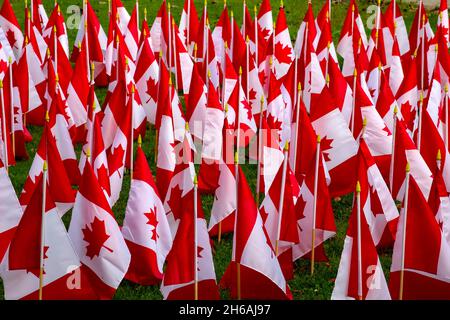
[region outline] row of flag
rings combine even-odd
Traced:
[[[337,47],[333,44],[331,24],[332,1],[328,0],[315,18],[310,1],[293,45],[282,1],[275,24],[270,1],[265,0],[252,12],[243,1],[244,18],[240,26],[226,3],[215,27],[211,28],[206,0],[200,18],[193,0],[185,0],[180,22],[176,23],[169,2],[163,1],[151,26],[144,8],[144,21],[140,21],[138,1],[130,15],[119,0],[109,1],[109,26],[106,34],[89,1],[83,1],[83,12],[74,46],[70,51],[65,20],[57,2],[49,18],[40,0],[26,1],[23,33],[8,0],[4,0],[0,13],[0,92],[1,116],[0,155],[0,272],[7,299],[111,299],[124,278],[142,285],[159,285],[164,299],[219,299],[219,288],[228,289],[233,299],[293,299],[288,283],[294,277],[294,261],[309,258],[313,275],[316,263],[328,260],[323,244],[337,233],[331,198],[353,193],[353,204],[332,299],[450,299],[450,207],[449,106],[450,44],[447,0],[441,0],[437,30],[432,30],[423,4],[420,0],[409,35],[397,1],[391,1],[384,14],[378,3],[375,27],[368,37],[355,0],[350,1]],[[44,126],[42,136],[21,194],[17,198],[7,173],[16,161],[28,158],[26,144],[33,139],[26,125]],[[233,233],[232,259],[223,277],[217,282],[213,261],[212,238],[229,233]],[[247,150],[256,143],[256,200],[241,167]],[[120,198],[125,172],[130,170],[131,186],[122,227],[111,209]],[[141,144],[149,128],[155,129],[156,184]],[[389,283],[385,279],[377,249],[394,248]],[[205,219],[201,201],[204,194],[215,195],[209,221]],[[95,88],[108,87],[105,99],[100,106]],[[70,226],[67,231],[61,218],[71,210]],[[202,158],[199,172],[195,171],[194,156]],[[74,145],[82,144],[81,158],[77,158]]]

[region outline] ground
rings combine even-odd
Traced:
[[[311,263],[307,260],[300,260],[295,265],[295,277],[289,284],[295,299],[317,300],[330,299],[339,263],[347,226],[347,222],[352,204],[352,195],[348,195],[340,201],[333,201],[333,205],[338,232],[336,236],[324,245],[330,262],[317,264],[315,273],[312,277],[309,272]],[[124,280],[117,291],[115,299],[162,299],[158,287],[143,287]],[[291,35],[294,43],[298,27],[307,9],[307,0],[284,0]],[[232,242],[232,236],[225,236],[220,244],[214,241],[215,250],[214,261],[217,279],[220,280],[231,258]],[[333,38],[337,42],[348,5],[348,1],[333,1],[332,18]],[[18,162],[16,166],[10,169],[10,176],[17,193],[20,194],[32,161],[32,157],[27,161]],[[124,187],[119,201],[113,209],[119,222],[122,222],[128,195],[130,180],[130,176],[126,175],[124,179]],[[161,4],[161,0],[140,0],[140,18],[142,22],[145,7],[148,12],[148,21],[152,22]],[[90,1],[106,33],[108,21],[108,1]],[[153,171],[155,173],[154,156],[154,131],[150,129],[144,140],[143,147]],[[223,8],[223,1],[214,1],[208,1],[208,9],[211,25],[215,24],[219,17]],[[66,0],[60,0],[62,12],[68,19],[73,12],[73,5],[82,6],[82,1]],[[31,157],[35,153],[42,129],[37,127],[29,127],[34,139],[27,147]],[[234,15],[238,22],[242,22],[242,0],[227,0],[228,6],[234,10]],[[24,15],[24,1],[10,0],[19,22],[23,27]],[[408,29],[414,16],[415,4],[401,4],[402,9]],[[248,165],[243,167],[251,186],[255,191],[256,177],[256,166]],[[392,252],[380,252],[380,256],[386,276],[388,277]],[[358,1],[364,24],[374,12],[367,9],[369,1]],[[180,17],[184,0],[173,0],[172,5],[173,14],[176,18]],[[203,204],[206,214],[211,211],[213,197],[203,197]],[[315,15],[320,10],[325,0],[314,0],[313,5]],[[71,47],[77,33],[77,29],[69,29],[69,42]],[[130,13],[135,2],[131,0],[121,0]],[[434,11],[429,14],[431,24],[435,26],[438,14]],[[52,9],[53,1],[43,1],[49,16]],[[105,98],[105,89],[98,89],[97,93],[100,103]],[[195,0],[197,10],[200,15],[204,1]],[[260,1],[248,0],[247,3],[252,12],[255,4]],[[278,3],[272,0],[275,18],[278,12]],[[66,225],[70,220],[70,212],[64,217]],[[3,299],[3,288],[0,284],[0,299]],[[227,299],[227,292],[221,292],[222,298]],[[382,1],[384,9],[388,1]]]

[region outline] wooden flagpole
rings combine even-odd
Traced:
[[[43,169],[43,177],[42,181],[43,185],[42,206],[41,214],[40,247],[40,252],[39,285],[39,291],[38,296],[39,300],[43,300],[43,287],[44,265],[44,257],[45,235],[45,221],[46,203],[46,199],[47,179],[48,169],[47,160],[44,160]]]
[[[234,62],[234,36],[235,38],[234,31],[234,12],[232,9],[230,13],[231,23],[231,40],[229,46],[230,44],[230,50],[229,55],[232,62]]]
[[[444,137],[446,150],[449,151],[449,133],[450,129],[449,120],[449,100],[448,96],[449,90],[449,86],[448,82],[445,86],[445,102],[444,106],[445,108],[444,112],[445,116],[445,132]]]
[[[131,89],[131,131],[130,136],[131,134],[130,144],[129,149],[130,147],[130,177],[131,181],[133,179],[134,165],[134,104],[135,90],[135,86],[136,85],[132,84]]]
[[[57,31],[56,24],[53,28],[54,38],[54,53],[55,71],[57,74],[58,70],[58,51],[57,40],[58,42],[57,35]]]
[[[407,163],[406,170],[406,180],[404,208],[404,217],[402,235],[402,245],[401,260],[400,281],[399,296],[399,300],[403,300],[404,282],[405,255],[406,241],[406,232],[408,213],[409,197],[410,175],[410,165],[411,164]]]
[[[198,229],[197,225],[198,209],[198,181],[197,174],[195,174],[194,179],[194,298],[197,302],[198,298]]]
[[[15,158],[16,151],[15,148],[15,135],[14,122],[15,124],[14,115],[14,98],[13,81],[12,62],[12,58],[8,56],[9,70],[8,69],[9,73],[10,82],[9,80],[10,100],[10,111],[11,131],[11,145],[13,157],[14,160]]]
[[[419,111],[418,109],[419,117],[418,131],[417,138],[417,148],[420,153],[421,149],[422,131],[423,109],[424,97],[424,95],[423,90],[421,90],[419,99]]]
[[[1,116],[2,124],[1,122],[2,128],[2,134],[4,149],[4,162],[7,173],[9,171],[8,154],[8,145],[7,141],[8,141],[7,137],[6,120],[5,104],[4,99],[3,81],[1,79],[0,82],[0,98],[2,117]]]
[[[178,88],[178,68],[177,55],[178,57],[177,50],[177,43],[176,38],[177,36],[175,32],[175,28],[176,24],[174,19],[171,15],[172,19],[172,28],[171,28],[173,45],[174,66],[175,70],[175,84],[174,84],[177,91],[181,88]]]
[[[358,300],[363,300],[362,279],[362,256],[361,249],[362,251],[361,238],[361,186],[359,181],[358,180],[356,187],[356,191],[357,213],[357,244],[358,266]]]
[[[258,28],[258,18],[257,7],[255,4],[254,9],[254,21],[255,31],[254,29],[255,37],[255,58],[256,68],[259,75],[259,50],[258,48],[259,44],[258,33],[259,35]]]
[[[139,29],[140,24],[139,23],[139,0],[136,0],[136,20],[137,28]]]
[[[294,145],[294,151],[293,172],[295,175],[297,167],[298,146],[300,145],[298,139],[299,139],[298,134],[300,113],[302,94],[302,89],[301,82],[298,82],[297,94],[297,98],[296,115],[295,129],[294,136],[295,134]]]
[[[390,165],[389,181],[390,185],[390,190],[392,194],[393,190],[393,184],[394,174],[395,154],[396,137],[397,125],[397,120],[398,108],[396,104],[394,108],[393,119],[393,130],[392,135],[393,133],[392,145],[392,149],[391,147],[392,153]]]
[[[317,203],[318,181],[318,175],[320,159],[320,155],[321,151],[320,148],[321,138],[319,135],[317,138],[316,157],[315,161],[314,184],[314,191],[313,197],[314,195],[313,206],[313,210],[312,233],[312,240],[311,263],[311,275],[315,274],[314,273],[315,263],[315,251],[316,229],[316,223]]]
[[[284,148],[283,174],[282,172],[282,178],[280,194],[280,197],[278,209],[278,217],[277,234],[275,250],[275,254],[278,258],[279,252],[279,245],[281,234],[281,228],[283,211],[284,201],[284,197],[286,182],[286,177],[288,162],[289,154],[288,156],[289,150],[289,144],[287,141]]]
[[[261,163],[262,157],[263,143],[262,138],[263,140],[263,134],[262,125],[264,114],[263,107],[264,109],[264,95],[261,96],[260,107],[259,129],[258,134],[258,147],[257,168],[257,175],[256,196],[256,203],[259,208],[260,195],[261,189],[260,191],[261,175]]]
[[[239,206],[238,204],[239,198],[239,153],[237,150],[235,153],[235,169],[236,191],[236,201],[235,222],[235,236],[237,233],[238,210]],[[237,285],[237,299],[241,301],[241,274],[240,263],[236,261],[236,265]]]
[[[86,60],[87,60],[86,63],[89,70],[90,60],[89,50],[88,33],[87,29],[88,25],[88,12],[87,10],[88,0],[85,0],[84,3],[84,27],[85,35],[84,33],[85,40]],[[93,79],[89,79],[89,72],[88,74],[88,80],[90,81]],[[81,44],[79,47],[80,51],[81,49]],[[92,77],[94,76],[92,73]]]
[[[381,14],[381,0],[378,0],[377,9],[376,33],[375,36],[376,39],[374,40],[376,41],[375,45],[375,49],[378,49],[379,39],[380,26]]]
[[[189,0],[187,2],[188,9],[187,7],[187,13],[186,30],[187,28],[186,37],[186,47],[188,51],[189,54],[190,52],[190,25],[191,7],[191,1]]]
[[[168,46],[167,44],[168,50],[167,63],[169,68],[169,72],[171,75],[172,71],[172,58],[171,60],[172,54],[172,33],[171,29],[172,29],[171,10],[171,4],[169,0],[167,3],[167,11],[168,31],[168,38],[169,36],[168,42]]]
[[[439,171],[440,171],[442,167],[441,168],[442,160],[442,156],[441,151],[439,148],[436,159],[437,163],[437,167]]]

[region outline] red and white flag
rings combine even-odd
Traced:
[[[67,59],[69,58],[69,44],[68,39],[67,30],[64,17],[62,14],[60,5],[57,2],[50,16],[45,28],[43,30],[42,34],[49,47],[53,45],[54,46],[55,39],[53,37],[54,34],[56,34],[56,41],[60,44]]]
[[[83,264],[92,274],[91,278],[95,281],[97,294],[100,299],[111,299],[125,275],[127,271],[131,260],[129,251],[120,229],[109,204],[105,197],[96,177],[90,163],[86,162],[79,190],[76,198],[69,230],[69,235],[73,243],[73,248]]]
[[[402,291],[402,299],[406,300],[429,299],[450,299],[450,247],[439,226],[434,213],[430,208],[417,180],[411,175],[409,179],[409,186],[408,195],[401,211],[394,248],[389,283],[390,292],[393,299],[399,299]],[[400,279],[403,272],[403,279],[402,289]]]
[[[14,299],[37,300],[41,289],[43,300],[76,300],[97,299],[98,284],[93,281],[91,272],[82,265],[64,226],[52,197],[51,189],[46,186],[44,195],[43,177],[41,175],[36,181],[37,187],[33,192],[29,205],[25,211],[16,229],[7,254],[0,267],[0,276],[2,277],[5,290],[5,298],[9,300]],[[42,271],[42,289],[40,285],[40,277]]]
[[[15,55],[11,57],[13,61],[18,60],[21,55],[24,42],[24,37],[20,26],[14,13],[13,9],[9,0],[5,0],[0,10],[0,26],[5,34],[14,54]]]
[[[133,169],[131,187],[126,210],[122,229],[122,233],[124,237],[131,254],[131,262],[127,273],[125,277],[129,280],[142,285],[154,285],[159,283],[163,277],[163,268],[166,257],[172,246],[172,237],[171,233],[162,202],[160,198],[143,150],[139,146],[136,152],[136,160]]]
[[[2,162],[0,160],[0,209],[3,214],[0,220],[0,262],[2,261],[5,254],[14,235],[16,229],[23,214],[22,210],[11,181],[5,168]]]
[[[359,194],[354,197],[353,208],[350,218],[338,271],[331,299],[334,300],[390,300],[391,298],[388,287],[373,239],[367,219],[363,210],[365,202]],[[367,192],[368,185],[365,186]]]
[[[273,60],[274,65],[275,75],[277,79],[280,79],[286,75],[295,57],[287,22],[287,20],[285,12],[284,7],[280,7],[276,24],[275,35],[275,41],[274,62]]]
[[[236,298],[240,292],[240,299],[289,299],[292,297],[287,283],[264,227],[263,222],[244,174],[239,166],[238,178],[237,197],[237,210],[233,243],[233,251],[232,260],[221,280],[221,287],[225,288],[230,290],[231,297]],[[237,272],[240,272],[240,284],[237,283]],[[238,293],[238,287],[241,289]]]

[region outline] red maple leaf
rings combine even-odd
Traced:
[[[107,169],[103,163],[97,170],[97,176],[100,186],[106,191],[108,195],[111,195],[110,185],[109,174]]]
[[[332,148],[333,139],[329,139],[326,135],[321,141],[321,150],[325,160],[327,162],[331,161],[331,160],[329,153],[331,152],[329,152],[333,147]]]
[[[176,186],[172,188],[170,193],[170,197],[168,201],[168,204],[170,208],[171,209],[175,219],[177,220],[181,218],[183,210],[182,203],[181,198],[182,200],[182,196],[183,190],[179,187],[178,183]]]
[[[250,122],[251,122],[253,115],[252,110],[247,100],[244,100],[241,102],[243,106],[246,111],[247,117]]]
[[[114,251],[104,245],[105,243],[110,237],[106,232],[105,222],[99,219],[95,215],[93,222],[91,222],[89,228],[89,224],[86,224],[85,228],[82,229],[83,235],[83,240],[87,242],[88,244],[86,248],[86,255],[92,260],[95,256],[99,256],[101,249],[104,248],[108,250],[111,254]]]
[[[257,98],[257,93],[252,87],[249,92],[249,95],[248,100],[251,101],[255,101]]]
[[[9,44],[10,42],[11,47],[16,47],[17,49],[16,41],[17,43],[17,41],[15,37],[14,31],[11,29],[9,29],[6,33],[6,37],[7,37]]]
[[[270,35],[270,29],[266,28],[262,29],[261,25],[259,28],[260,37],[261,37],[267,41],[269,39]]]
[[[147,213],[144,213],[144,214],[147,218],[148,219],[147,224],[153,226],[154,228],[152,231],[152,235],[151,239],[155,241],[156,242],[159,237],[156,230],[158,223],[156,212],[157,210],[155,206],[153,209],[149,209],[151,210]]]
[[[108,158],[109,168],[110,175],[111,174],[115,172],[115,171],[120,169],[124,164],[124,159],[125,151],[122,146],[121,144],[114,149],[113,150]]]
[[[288,45],[284,46],[279,41],[275,46],[275,51],[276,57],[279,63],[290,64],[292,63],[292,47],[291,49]]]
[[[369,188],[370,194],[371,208],[372,212],[374,215],[375,216],[379,214],[384,214],[384,211],[382,206],[378,195],[376,191],[375,186],[373,186]]]
[[[6,72],[6,71],[8,67],[7,63],[6,62],[6,61],[0,59],[0,73]]]
[[[400,109],[401,111],[401,113],[405,121],[408,125],[411,125],[413,121],[414,118],[415,120],[416,112],[415,108],[411,105],[409,100],[402,104]]]
[[[306,207],[307,202],[303,199],[303,195],[300,195],[297,200],[295,207],[295,209],[297,217],[297,221],[305,218],[304,212]]]
[[[150,97],[152,99],[156,102],[158,97],[158,87],[156,81],[154,80],[150,77],[148,81],[147,82],[147,90],[146,92]],[[149,98],[146,102],[148,103],[150,100]]]
[[[391,133],[388,127],[385,125],[382,131],[386,132],[387,134],[385,135],[390,136],[391,134]]]

